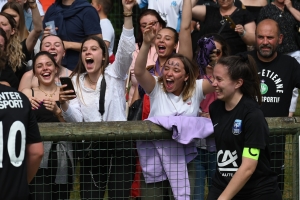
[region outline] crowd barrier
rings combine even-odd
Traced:
[[[106,122],[84,123],[40,123],[39,126],[43,141],[52,141],[55,143],[59,141],[70,141],[74,144],[82,144],[82,141],[93,141],[96,143],[100,141],[109,144],[116,144],[119,142],[129,141],[135,144],[135,140],[150,140],[148,141],[167,139],[171,139],[171,132],[148,121],[130,121],[126,122]],[[270,129],[270,137],[276,137],[282,135],[286,135],[285,152],[285,173],[284,184],[283,199],[288,200],[294,200],[299,199],[299,155],[300,117],[296,117],[292,118],[266,118]],[[80,199],[80,180],[79,178],[80,174],[79,169],[81,163],[74,159],[76,168],[75,175],[76,179],[75,180],[74,187],[71,193],[70,199]],[[76,158],[81,153],[82,149],[74,149],[73,152]],[[92,149],[95,151],[107,151],[106,147],[105,149]],[[109,192],[106,189],[105,198],[107,198]],[[136,150],[135,145],[131,145],[132,150]],[[124,150],[128,150],[128,146],[124,146]],[[132,157],[136,158],[136,154],[132,154]],[[124,157],[124,159],[131,159],[128,157]],[[113,192],[123,192],[117,190]],[[122,174],[118,174],[117,176],[122,176]],[[207,196],[207,187],[205,192]],[[102,165],[99,162],[99,167]],[[194,124],[190,124],[191,127]]]

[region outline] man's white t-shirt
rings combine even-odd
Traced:
[[[168,27],[172,27],[173,28],[178,32],[180,31],[180,27],[181,21],[182,12],[183,0],[137,0],[137,2],[140,8],[148,7],[146,8],[151,9],[158,11],[157,12],[161,15],[162,19],[166,21]]]
[[[110,20],[106,18],[107,19],[102,19],[100,20],[100,24],[102,31],[102,36],[104,41],[110,42],[108,49],[109,56],[111,56],[113,54],[114,42],[115,38],[115,34],[114,30],[113,25],[112,25]]]

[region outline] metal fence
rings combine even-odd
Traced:
[[[117,196],[123,195],[127,196],[119,199],[127,199],[131,198],[128,190],[121,189],[132,183],[132,178],[135,174],[136,155],[135,140],[146,140],[157,141],[165,139],[171,139],[171,133],[163,128],[160,127],[147,121],[134,121],[130,122],[110,122],[88,123],[40,123],[39,125],[43,141],[53,141],[51,150],[48,159],[47,167],[40,169],[34,181],[31,185],[31,189],[35,192],[32,199],[80,199],[80,190],[87,192],[81,195],[86,195],[83,199],[87,199],[92,192],[97,193],[96,196],[102,195],[107,199],[118,199]],[[286,135],[285,152],[285,161],[284,184],[283,199],[288,200],[292,200],[299,199],[299,144],[300,118],[267,118],[272,138],[282,135]],[[57,141],[68,141],[73,144],[73,150],[69,150],[74,154],[74,160],[75,172],[72,171],[70,160],[65,163],[56,161],[58,157],[68,156],[66,153],[69,147],[67,142],[63,143]],[[110,181],[106,180],[113,179],[120,180],[114,185],[110,185]],[[69,167],[61,167],[57,171],[58,166],[64,166],[66,163]],[[63,179],[70,184],[61,184]],[[97,169],[101,172],[96,179],[97,173]],[[71,174],[74,174],[74,184],[72,185],[73,180]],[[204,194],[207,195],[207,186],[205,188]],[[90,147],[88,151],[82,151],[88,147]],[[81,158],[80,163],[76,158]],[[166,187],[162,186],[157,185],[157,187]],[[85,190],[79,187],[85,187]],[[54,196],[59,194],[63,196]],[[93,143],[87,142],[88,141],[93,141]],[[88,166],[87,170],[83,169]],[[199,187],[194,190],[198,191]],[[61,191],[57,193],[54,191]]]

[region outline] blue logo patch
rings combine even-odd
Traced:
[[[237,118],[234,122],[232,129],[232,133],[235,135],[239,135],[242,131],[242,120],[238,119]]]
[[[176,1],[172,1],[174,2],[171,2],[171,6],[177,7],[175,6],[177,6],[177,2]]]

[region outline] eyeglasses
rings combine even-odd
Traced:
[[[216,49],[215,54],[216,52],[216,56],[220,56],[222,52],[220,49]]]
[[[141,29],[142,28],[146,28],[146,27],[148,24],[154,26],[158,23],[158,21],[154,21],[149,23],[144,23],[140,24]]]

